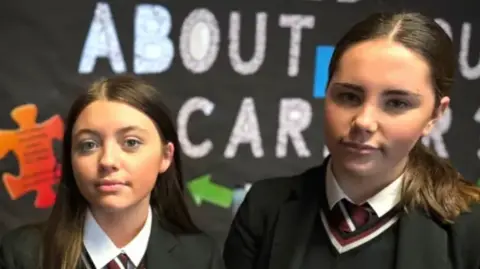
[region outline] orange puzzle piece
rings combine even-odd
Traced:
[[[28,104],[19,106],[12,110],[10,114],[12,118],[17,124],[19,128],[15,130],[0,130],[0,159],[5,157],[8,152],[12,151],[15,155],[17,159],[19,170],[19,175],[15,176],[9,173],[3,173],[3,182],[10,197],[15,200],[34,190],[37,194],[34,205],[37,208],[47,208],[53,205],[55,201],[56,193],[54,192],[53,185],[59,182],[61,171],[61,164],[56,160],[54,152],[52,140],[57,139],[63,142],[63,131],[64,127],[62,118],[58,115],[53,116],[42,123],[36,124],[38,110],[35,104]]]

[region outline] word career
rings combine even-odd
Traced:
[[[223,133],[224,129],[231,128],[227,143],[224,149],[223,154],[226,159],[231,159],[236,156],[238,149],[241,145],[249,146],[254,158],[261,158],[265,156],[264,140],[276,138],[275,151],[276,158],[283,158],[287,157],[288,144],[291,143],[298,157],[305,158],[312,156],[312,152],[308,146],[307,141],[304,137],[305,132],[321,133],[321,125],[316,125],[311,129],[313,113],[312,105],[306,100],[299,98],[281,98],[278,107],[277,118],[265,119],[269,124],[267,128],[277,128],[275,137],[266,137],[262,135],[254,98],[247,97],[242,100],[234,122],[231,126],[216,126]],[[220,142],[207,138],[200,142],[193,142],[189,133],[189,123],[193,114],[198,113],[206,117],[231,113],[231,111],[215,111],[216,104],[207,98],[198,96],[187,99],[180,108],[177,117],[177,122],[179,138],[183,151],[188,157],[196,159],[206,157],[213,149],[214,145]],[[450,129],[452,122],[452,111],[449,107],[445,114],[436,124],[430,135],[423,137],[422,141],[426,146],[431,147],[443,158],[448,158],[449,154],[443,137]],[[318,140],[312,141],[308,143],[314,144],[323,143]],[[328,155],[328,150],[324,149],[324,156]],[[196,132],[192,129],[191,133],[195,136]]]

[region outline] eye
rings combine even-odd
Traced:
[[[412,106],[411,105],[408,101],[407,101],[399,99],[394,99],[387,101],[387,106],[394,109],[406,109]]]
[[[86,153],[91,151],[97,147],[98,146],[96,142],[92,140],[84,140],[86,141],[81,141],[78,146],[79,151],[83,153]]]
[[[124,146],[129,149],[135,149],[139,147],[142,143],[142,142],[137,139],[129,138],[124,141]]]
[[[356,94],[349,92],[342,92],[344,93],[339,93],[337,96],[338,101],[342,102],[340,103],[353,104],[360,104],[361,102],[361,98]]]

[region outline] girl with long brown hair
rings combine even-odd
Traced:
[[[480,190],[470,181],[465,180],[447,161],[438,157],[420,143],[422,137],[428,135],[448,107],[456,63],[452,42],[449,37],[434,20],[418,13],[379,13],[370,16],[352,27],[336,45],[329,67],[329,78],[324,105],[324,138],[330,154],[321,165],[296,176],[263,180],[256,183],[251,188],[233,221],[224,249],[224,259],[228,269],[324,269],[379,268],[415,269],[480,268]]]
[[[171,115],[162,97],[154,87],[136,77],[123,75],[98,81],[75,101],[67,117],[63,148],[62,175],[55,204],[47,222],[41,225],[29,225],[18,228],[3,237],[0,247],[0,269],[62,269],[83,268],[87,269],[136,268],[156,269],[161,268],[191,268],[218,269],[223,268],[221,259],[212,239],[201,232],[191,219],[184,200],[184,187],[178,137]]]

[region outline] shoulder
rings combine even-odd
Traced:
[[[458,251],[463,257],[464,262],[467,264],[474,264],[478,265],[480,261],[480,203],[476,203],[471,205],[470,211],[463,213],[457,217],[455,221],[452,225],[452,231],[453,240]]]
[[[206,268],[219,268],[211,265],[220,263],[220,249],[217,244],[214,238],[202,232],[197,234],[189,234],[177,235],[178,244],[181,248],[182,257],[190,260],[195,262],[194,266],[201,269],[205,264]]]
[[[319,166],[313,167],[295,175],[280,177],[268,178],[255,182],[250,189],[246,197],[249,203],[254,203],[256,207],[271,207],[282,203],[290,198],[293,193],[302,193],[305,188],[309,188],[306,185],[310,179],[314,181],[321,181],[321,177],[323,177],[323,165]]]
[[[14,250],[19,247],[23,249],[27,246],[37,246],[40,244],[42,236],[42,226],[35,224],[28,224],[30,225],[25,225],[14,229],[8,232],[1,238],[0,242],[2,247],[8,247],[8,249]]]
[[[182,247],[191,249],[197,251],[210,251],[215,248],[216,248],[216,244],[214,239],[210,236],[202,232],[201,233],[177,235],[177,239],[178,241],[182,246]]]
[[[461,236],[464,235],[469,237],[473,234],[480,238],[480,203],[475,203],[471,205],[470,210],[459,215],[453,224],[453,227],[457,235]],[[480,241],[477,242],[480,244]]]
[[[27,225],[16,228],[6,233],[0,240],[0,264],[5,263],[5,265],[10,265],[6,267],[10,268],[9,266],[17,266],[21,264],[36,264],[40,248],[42,237],[42,230],[40,225],[35,225]]]

